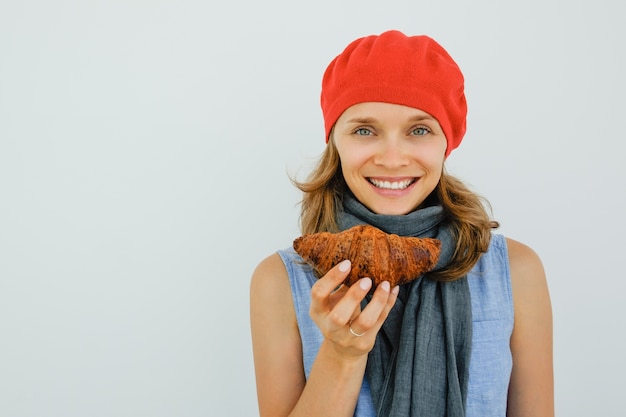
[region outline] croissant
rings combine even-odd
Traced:
[[[388,234],[375,227],[367,225],[358,225],[339,233],[320,232],[301,236],[294,240],[293,245],[296,252],[321,276],[327,273],[334,265],[345,259],[349,259],[352,264],[351,271],[343,284],[351,285],[359,279],[365,277],[371,278],[373,282],[373,288],[385,280],[389,281],[392,287],[403,284],[415,279],[434,268],[439,258],[441,244],[440,240],[429,238],[403,237],[395,234]]]

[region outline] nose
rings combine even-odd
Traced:
[[[408,156],[405,147],[404,147],[401,139],[394,137],[385,137],[384,139],[379,141],[377,150],[375,155],[374,162],[376,164],[391,169],[402,167],[408,164]]]

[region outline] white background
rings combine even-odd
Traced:
[[[528,0],[523,2],[453,1],[266,1],[224,2],[184,0],[4,1],[0,4],[0,417],[47,416],[257,416],[249,324],[248,289],[250,274],[260,260],[298,237],[298,194],[287,176],[303,176],[324,147],[319,92],[323,69],[352,39],[394,28],[410,34],[429,34],[445,46],[464,71],[470,112],[465,142],[449,157],[448,169],[490,200],[502,232],[533,247],[544,261],[553,300],[557,415],[566,416],[623,416],[625,360],[625,160],[623,151],[626,86],[626,35],[619,1]]]

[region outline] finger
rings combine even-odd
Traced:
[[[333,308],[337,303],[339,301],[342,299],[349,288],[348,286],[341,284],[336,290],[331,293],[327,300],[326,305],[326,306],[329,310]]]
[[[399,288],[395,287],[392,292],[389,282],[383,281],[377,288],[368,304],[357,318],[353,321],[352,328],[361,332],[372,330],[378,330],[383,323],[394,304],[397,298]]]
[[[380,323],[378,324],[381,326],[391,310],[395,304],[396,301],[398,297],[399,291],[399,286],[395,286],[391,291],[387,301],[387,303],[379,319]]]
[[[344,260],[329,270],[325,275],[315,282],[311,289],[312,302],[311,307],[312,311],[319,308],[326,308],[328,298],[334,293],[342,294],[345,290],[342,286],[343,281],[345,280],[351,268],[351,262],[348,260]]]
[[[355,308],[351,315],[350,320],[351,321],[355,320],[361,312],[361,306],[359,302],[359,305],[356,307]]]
[[[349,288],[341,300],[339,300],[330,313],[329,318],[336,326],[345,326],[350,320],[358,315],[358,311],[360,311],[360,305],[372,286],[372,280],[367,277],[366,278],[362,278]]]

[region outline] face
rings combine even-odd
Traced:
[[[339,154],[343,176],[347,184],[358,200],[372,211],[379,214],[394,215],[406,214],[417,208],[435,188],[441,176],[447,143],[442,129],[435,118],[423,111],[410,107],[388,103],[369,102],[357,104],[347,109],[336,122],[333,131],[333,139]]]

